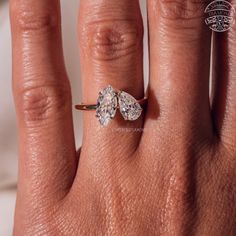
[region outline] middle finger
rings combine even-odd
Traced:
[[[171,136],[176,140],[174,132],[178,135],[190,136],[194,132],[203,134],[207,136],[211,134],[211,121],[209,99],[209,78],[210,56],[210,40],[211,32],[204,23],[204,16],[205,0],[177,0],[173,1],[167,0],[148,0],[148,8],[150,35],[150,59],[151,63],[150,68],[150,77],[149,104],[151,104],[148,110],[146,128],[150,130],[158,129],[157,136],[161,138],[160,132],[167,132],[167,137]],[[151,132],[146,132],[147,139],[155,142],[159,139],[150,139]],[[159,109],[159,114],[156,110]]]

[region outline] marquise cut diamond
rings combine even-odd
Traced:
[[[110,86],[109,86],[103,90],[99,93],[99,96],[97,102],[96,116],[98,119],[101,125],[106,126],[108,125],[110,121],[114,118],[117,109],[118,103],[117,95],[114,89]]]
[[[142,109],[140,105],[136,99],[134,97],[127,93],[122,91],[122,92],[119,93],[118,98],[119,102],[119,106],[120,112],[125,120],[133,121],[138,119],[140,116],[142,112]]]

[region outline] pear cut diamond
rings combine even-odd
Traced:
[[[111,120],[115,117],[116,111],[118,106],[118,102],[117,95],[114,89],[110,86],[109,86],[103,90],[99,93],[99,96],[97,101],[96,116],[98,119],[101,125],[106,126],[108,125]]]
[[[136,99],[134,97],[127,93],[122,91],[122,92],[119,93],[118,98],[119,102],[119,106],[120,112],[125,120],[133,121],[138,119],[140,116],[142,112],[142,109],[140,105]]]

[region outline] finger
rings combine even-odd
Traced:
[[[209,99],[209,77],[210,55],[210,32],[204,24],[204,1],[182,0],[171,1],[155,0],[149,0],[148,5],[150,44],[150,75],[149,98],[149,105],[147,117],[148,122],[145,127],[151,132],[144,132],[150,141],[150,135],[153,135],[153,130],[157,129],[159,134],[161,129],[174,137],[176,136],[169,130],[175,130],[177,134],[186,135],[196,131],[208,136],[211,131],[211,125]],[[165,123],[164,127],[161,123]]]
[[[79,24],[79,29],[81,56],[81,61],[83,88],[83,103],[96,103],[99,91],[110,85],[115,89],[123,90],[129,93],[136,98],[139,99],[143,97],[142,57],[142,48],[143,28],[140,10],[138,0],[130,1],[123,0],[119,1],[113,0],[98,1],[88,0],[82,0],[80,5]],[[136,149],[140,136],[140,132],[135,132],[131,129],[142,126],[142,119],[132,122],[128,122],[123,120],[117,110],[116,118],[110,122],[107,128],[102,128],[95,116],[95,112],[84,112],[84,140],[82,149],[82,153],[86,150],[87,156],[89,149],[94,156],[94,149],[97,149],[98,153],[102,150],[109,153],[113,152],[130,152]],[[129,131],[121,129],[119,128],[128,128]]]
[[[236,88],[236,67],[235,63],[236,57],[236,45],[235,41],[236,31],[236,27],[234,24],[227,32],[214,34],[214,44],[213,56],[214,60],[213,65],[213,79],[214,83],[213,90],[213,103],[212,107],[213,111],[213,115],[216,131],[217,134],[226,147],[230,149],[230,150],[235,149],[236,137],[236,96],[235,92]]]
[[[70,90],[63,62],[60,26],[60,12],[59,1],[55,0],[43,0],[39,1],[27,0],[12,0],[10,9],[11,15],[13,46],[13,88],[19,126],[20,158],[19,161],[19,196],[27,202],[30,202],[30,196],[37,196],[37,203],[40,204],[40,199],[49,199],[52,194],[59,198],[63,196],[72,182],[75,171],[76,165],[74,141],[71,112],[71,97]]]

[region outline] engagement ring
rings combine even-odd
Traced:
[[[108,125],[111,120],[115,117],[118,108],[120,112],[124,119],[130,121],[134,121],[138,119],[140,117],[143,110],[142,106],[146,104],[147,98],[144,98],[140,100],[136,100],[134,97],[127,93],[126,92],[113,89],[110,85],[104,89],[100,92],[99,91],[99,96],[97,100],[97,104],[83,104],[83,103],[75,106],[76,109],[81,110],[87,111],[92,110],[96,110],[96,116],[98,119],[101,125],[106,126]]]

